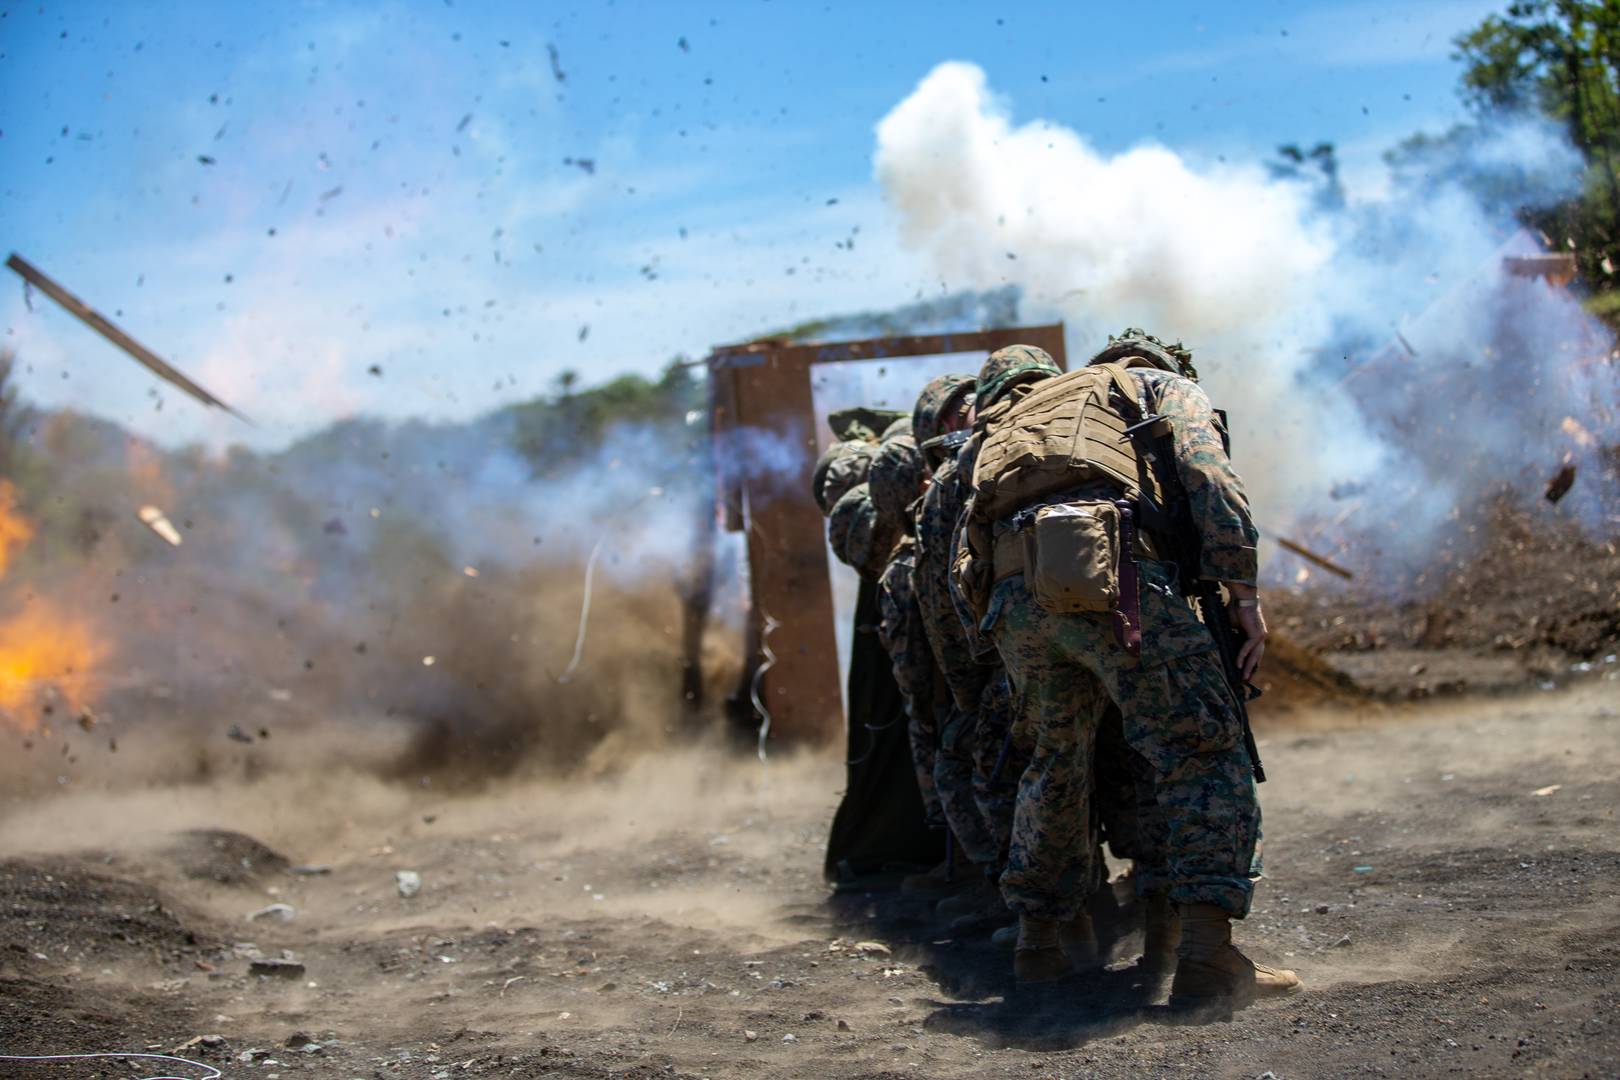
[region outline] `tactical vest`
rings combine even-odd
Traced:
[[[1141,419],[1142,386],[1128,373],[1128,368],[1156,366],[1137,356],[1117,362],[1091,365],[1041,381],[1019,399],[999,404],[981,418],[983,435],[979,445],[972,478],[974,515],[986,523],[1003,519],[1034,502],[1100,481],[1111,483],[1124,498],[1135,500],[1145,492],[1157,505],[1164,505],[1153,470],[1142,460],[1135,439],[1125,431]]]

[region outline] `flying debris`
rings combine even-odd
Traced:
[[[182,536],[162,510],[152,505],[144,505],[136,512],[139,520],[168,544],[177,547],[182,545]]]
[[[1347,580],[1351,580],[1355,577],[1352,572],[1296,542],[1283,537],[1276,537],[1278,543],[1285,549],[1330,572]]]
[[[162,378],[207,405],[220,408],[241,420],[251,423],[248,418],[213,395],[128,335],[99,313],[16,253],[12,253],[5,264],[32,286],[38,288],[74,316]]]

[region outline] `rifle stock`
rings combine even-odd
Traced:
[[[1227,606],[1218,585],[1207,583],[1194,594],[1201,615],[1214,639],[1227,682],[1231,688],[1242,725],[1245,748],[1250,757],[1256,783],[1264,783],[1266,778],[1247,710],[1247,702],[1259,696],[1261,692],[1245,680],[1237,662],[1239,645],[1235,639]]]

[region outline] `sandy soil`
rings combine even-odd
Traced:
[[[613,778],[567,783],[511,780],[477,794],[451,796],[358,774],[304,774],[13,800],[0,820],[0,1049],[15,1054],[175,1048],[239,1077],[761,1077],[1533,1075],[1620,1076],[1620,673],[1609,671],[1554,693],[1311,714],[1308,723],[1266,732],[1266,876],[1240,938],[1260,957],[1298,968],[1308,992],[1207,1026],[1177,1026],[1128,966],[1138,939],[1122,941],[1114,968],[1082,986],[1040,995],[1007,995],[1008,957],[980,939],[954,939],[930,920],[924,902],[899,896],[830,896],[819,878],[820,847],[842,777],[837,761],[812,757],[758,761],[697,749],[645,756]],[[5,1076],[139,1075],[127,1065],[6,1065]],[[394,874],[419,872],[421,893],[402,899]],[[291,921],[249,915],[278,902],[293,907]],[[280,958],[303,966],[256,974],[252,964]]]

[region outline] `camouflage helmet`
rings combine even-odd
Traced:
[[[951,408],[973,393],[975,382],[973,376],[962,374],[948,374],[935,377],[926,384],[919,396],[912,412],[912,433],[919,446],[942,434],[943,418]]]
[[[1088,364],[1106,363],[1137,355],[1150,361],[1155,367],[1197,381],[1199,375],[1192,363],[1192,353],[1179,342],[1172,345],[1162,341],[1139,328],[1131,327],[1116,336],[1110,336],[1108,345],[1089,360]]]
[[[912,532],[913,517],[909,509],[919,496],[924,478],[923,458],[912,435],[900,435],[885,442],[871,466],[868,481],[871,501],[880,519],[896,526],[904,533]]]
[[[976,406],[981,411],[1001,400],[1012,387],[1022,382],[1062,374],[1061,370],[1048,353],[1037,347],[1019,344],[997,350],[990,355],[981,369],[977,379]]]
[[[911,435],[913,430],[912,422],[909,417],[902,416],[888,425],[883,431],[879,439],[880,443],[886,443],[897,437]]]
[[[868,485],[863,483],[850,488],[836,503],[830,515],[828,535],[831,548],[838,559],[868,578],[875,579],[881,574],[900,535],[898,527],[880,520],[871,499]]]
[[[878,451],[878,445],[863,439],[854,439],[833,444],[819,459],[812,477],[812,492],[823,514],[830,515],[835,504],[849,489],[866,480],[871,464]]]

